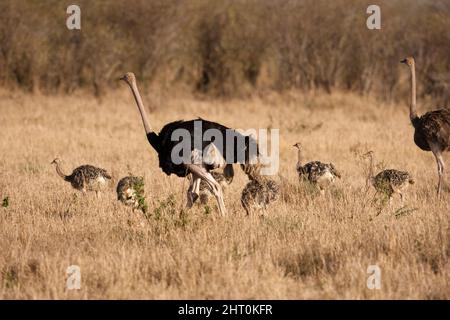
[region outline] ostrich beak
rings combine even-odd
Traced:
[[[401,63],[406,63],[407,61],[408,60],[404,59],[399,62]]]

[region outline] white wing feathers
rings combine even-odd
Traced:
[[[216,169],[225,166],[226,162],[222,155],[218,149],[214,144],[215,143],[211,143],[204,148],[203,155],[199,149],[194,149],[191,154],[191,164],[202,164],[212,166]]]

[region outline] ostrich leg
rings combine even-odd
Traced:
[[[442,190],[443,179],[444,173],[444,163],[441,151],[436,147],[434,145],[431,149],[436,159],[438,172],[438,176],[439,178],[438,183],[438,187],[437,194],[438,198],[440,198]]]
[[[226,209],[224,204],[223,197],[222,189],[220,185],[212,176],[212,175],[203,168],[197,165],[191,164],[186,164],[186,166],[191,173],[204,180],[208,185],[211,189],[217,201],[220,213],[224,216],[226,215]]]
[[[405,195],[401,192],[399,192],[400,197],[401,201],[402,206],[403,205],[406,199],[406,195]]]
[[[194,202],[193,199],[193,193],[192,193],[194,182],[194,178],[195,180],[193,173],[192,175],[192,179],[190,180],[190,184],[188,189],[187,192],[187,201],[186,206],[187,208],[191,208],[192,207]]]
[[[200,191],[200,187],[201,179],[202,178],[198,177],[194,180],[193,191],[193,197],[194,197],[193,201],[195,202],[199,197]]]
[[[186,208],[191,208],[199,196],[199,190],[201,178],[197,175],[193,173],[192,174],[192,179],[190,183],[190,185],[187,192],[187,203]]]
[[[224,204],[223,195],[222,189],[219,183],[213,178],[211,174],[207,172],[205,181],[206,181],[211,188],[213,192],[218,204],[219,210],[222,216],[224,216],[227,214],[226,209]]]
[[[440,165],[439,178],[439,185],[438,189],[439,195],[441,195],[443,186],[444,184],[444,176],[445,166],[443,158],[441,153],[439,153],[438,156],[438,161]]]

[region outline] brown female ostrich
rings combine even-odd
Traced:
[[[402,203],[404,199],[404,193],[407,188],[410,184],[414,184],[414,180],[409,173],[405,171],[401,171],[393,169],[387,169],[382,171],[375,175],[374,174],[374,162],[373,151],[370,151],[363,156],[368,157],[370,162],[367,183],[371,185],[375,188],[377,195],[378,193],[385,194],[389,198],[390,203],[392,198],[395,193],[399,194]]]
[[[71,183],[72,187],[86,194],[87,191],[95,191],[98,198],[100,192],[107,184],[107,180],[111,180],[111,177],[106,170],[90,165],[83,165],[76,168],[70,175],[66,175],[63,173],[60,165],[61,161],[57,158],[50,163],[56,165],[56,173],[66,181]]]
[[[442,153],[450,149],[450,110],[444,108],[428,112],[419,117],[416,110],[416,88],[415,65],[415,61],[413,57],[408,57],[400,61],[410,67],[411,77],[411,92],[410,115],[410,120],[415,129],[414,136],[414,142],[419,148],[425,151],[430,151],[434,154],[437,164],[438,174],[439,178],[437,192],[438,198],[440,198],[444,176],[444,163]]]

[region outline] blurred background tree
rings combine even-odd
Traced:
[[[450,2],[444,0],[398,1],[380,1],[382,30],[367,30],[366,25],[368,1],[284,0],[226,0],[220,1],[196,0],[184,1],[178,0],[78,1],[81,11],[81,30],[68,30],[65,24],[67,4],[54,0],[0,0],[0,87],[48,93],[69,93],[79,89],[86,89],[98,96],[117,86],[117,78],[126,71],[134,71],[144,85],[167,91],[181,90],[196,94],[214,97],[243,97],[268,91],[303,90],[321,90],[328,92],[335,90],[354,91],[362,95],[373,95],[386,101],[404,99],[409,88],[408,73],[401,69],[399,59],[414,54],[418,65],[419,95],[444,104],[450,99]]]

